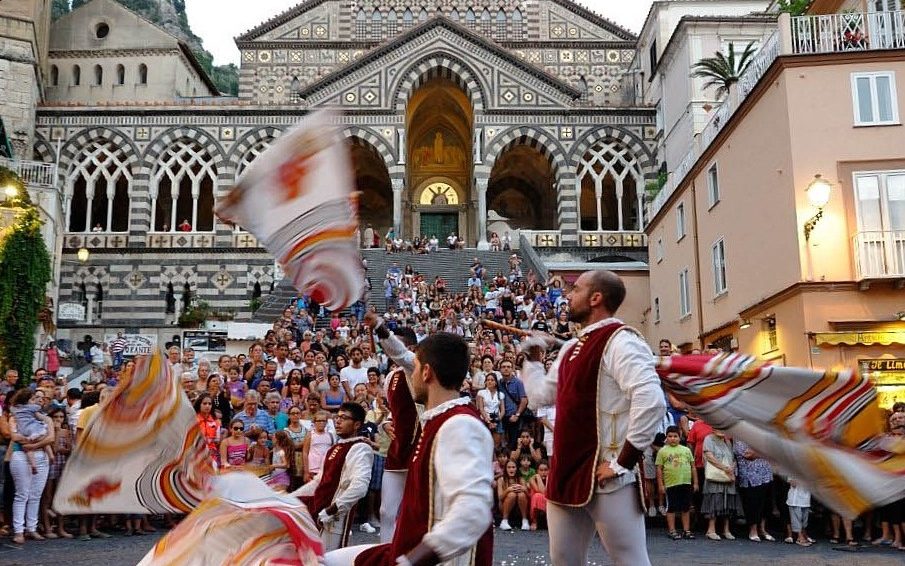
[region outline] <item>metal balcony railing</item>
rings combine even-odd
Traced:
[[[855,260],[857,280],[884,278],[905,278],[905,230],[897,231],[869,231],[857,232],[853,238],[853,247]]]
[[[794,54],[835,53],[857,51],[899,49],[905,48],[905,11],[885,11],[881,12],[850,12],[830,14],[798,16],[792,18],[792,46]]]

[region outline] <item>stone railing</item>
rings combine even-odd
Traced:
[[[33,161],[4,158],[0,158],[0,165],[9,169],[16,173],[27,185],[35,187],[52,188],[57,187],[57,165],[54,163],[49,163]]]
[[[530,240],[526,235],[526,231],[522,230],[519,236],[519,254],[522,260],[522,272],[527,275],[529,269],[533,271],[537,276],[538,281],[544,283],[548,280],[550,276],[549,272],[540,256],[535,250]]]
[[[523,236],[532,246],[541,248],[546,247],[557,247],[561,245],[561,234],[559,230],[525,230],[523,229],[519,231],[519,242]]]

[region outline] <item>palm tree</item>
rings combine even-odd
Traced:
[[[756,51],[754,42],[750,42],[738,58],[733,43],[729,43],[728,56],[720,52],[716,52],[714,57],[703,58],[693,66],[692,77],[707,79],[703,88],[717,87],[716,95],[719,99],[728,92],[729,88],[733,83],[737,82],[752,61]]]

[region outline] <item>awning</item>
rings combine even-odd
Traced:
[[[816,345],[829,345],[833,346],[840,345],[882,345],[887,346],[893,344],[905,344],[905,331],[871,331],[867,332],[823,332],[814,334]]]

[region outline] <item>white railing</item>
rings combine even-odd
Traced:
[[[728,98],[720,104],[712,114],[710,119],[702,131],[702,144],[706,149],[731,117],[735,109]],[[688,170],[685,170],[682,176],[684,177]]]
[[[857,280],[872,278],[900,278],[905,277],[905,230],[901,231],[868,231],[856,233],[853,239],[854,255],[855,259]]]
[[[797,54],[831,53],[872,50],[900,49],[905,47],[905,11],[887,11],[883,12],[850,12],[831,14],[792,17],[792,40],[793,52]]]
[[[738,97],[737,105],[739,104],[747,97],[779,55],[780,49],[780,35],[778,31],[772,34],[764,43],[760,50],[742,74],[739,79],[737,87]]]
[[[14,172],[29,186],[52,188],[57,185],[57,166],[53,163],[48,163],[4,158],[0,158],[0,166],[6,167]]]

